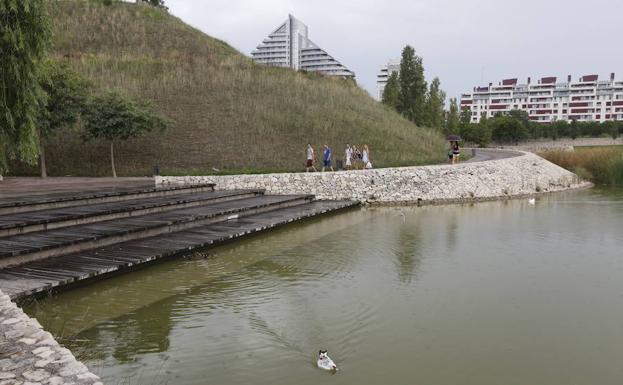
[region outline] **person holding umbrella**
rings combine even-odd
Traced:
[[[459,162],[460,152],[459,141],[461,140],[460,136],[456,135],[450,135],[446,138],[450,143],[450,148],[448,153],[448,157],[451,164],[458,164]]]

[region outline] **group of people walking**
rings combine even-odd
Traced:
[[[361,148],[347,144],[344,154],[344,161],[343,165],[345,170],[358,169],[372,169],[372,164],[370,160],[370,154],[369,147],[365,143]],[[333,163],[333,152],[331,147],[327,144],[323,145],[322,158],[322,169],[323,173],[327,168],[334,172]],[[306,171],[318,171],[315,167],[316,158],[316,154],[312,146],[308,142],[306,153]]]

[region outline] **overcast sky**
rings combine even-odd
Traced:
[[[164,0],[173,14],[208,34],[223,40],[247,55],[274,29],[287,19],[288,12],[308,25],[310,39],[356,73],[358,83],[374,95],[376,88],[376,75],[380,66],[389,59],[398,58],[404,45],[410,44],[423,59],[427,80],[438,76],[449,97],[457,97],[477,86],[517,76],[523,83],[526,77],[557,76],[564,79],[569,73],[575,78],[587,74],[595,73],[606,79],[611,72],[617,72],[617,79],[623,79],[623,0],[383,0]]]

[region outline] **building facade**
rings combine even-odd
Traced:
[[[498,113],[507,114],[514,109],[525,111],[529,114],[530,120],[542,123],[548,123],[560,120],[573,121],[589,121],[602,122],[614,120],[623,120],[623,81],[615,80],[615,74],[611,73],[609,80],[599,80],[598,75],[587,75],[582,77],[577,81],[572,81],[571,74],[567,77],[566,82],[559,82],[556,77],[544,77],[533,84],[530,77],[525,84],[518,84],[517,79],[505,79],[497,85],[490,84],[483,87],[474,87],[473,92],[461,94],[461,109],[470,109],[472,122],[477,123],[483,117],[492,118]]]
[[[253,61],[266,65],[291,68],[297,70],[316,72],[326,75],[354,78],[355,74],[308,38],[308,27],[302,22],[291,15],[289,15],[287,20],[262,41],[251,54]]]
[[[383,93],[388,80],[390,75],[395,72],[398,73],[400,68],[400,60],[390,60],[389,62],[381,67],[377,76],[377,92],[376,97],[378,101],[382,100]]]

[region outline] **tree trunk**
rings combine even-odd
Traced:
[[[44,145],[41,138],[40,139],[40,164],[41,178],[46,178],[47,176],[47,171],[45,154],[45,150]]]
[[[115,168],[114,158],[114,154],[113,141],[111,141],[110,144],[110,158],[111,160],[112,174],[115,179],[117,176]]]

